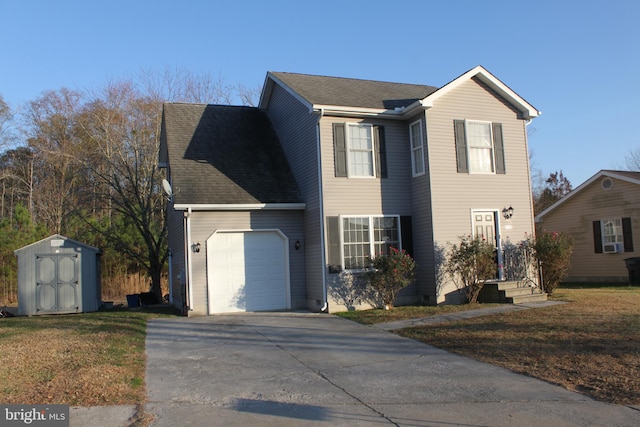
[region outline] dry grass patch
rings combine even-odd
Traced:
[[[571,303],[543,308],[499,314],[450,323],[400,330],[399,334],[475,359],[501,366],[513,371],[541,379],[587,395],[602,401],[619,404],[640,404],[640,287],[602,287],[598,288],[559,288],[554,293],[554,299],[565,300]]]
[[[0,319],[0,400],[4,403],[31,404],[66,404],[76,406],[87,406],[133,404],[141,404],[146,398],[144,383],[145,360],[144,345],[147,319],[160,314],[128,311],[114,311],[71,315],[24,317]]]

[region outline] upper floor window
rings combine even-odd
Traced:
[[[373,126],[369,124],[349,124],[347,133],[348,139],[347,145],[348,157],[348,168],[349,176],[354,177],[375,177],[374,161]]]
[[[454,120],[454,126],[457,160],[457,170],[461,173],[489,173],[506,174],[504,151],[504,145],[501,124],[488,122],[467,120]]]
[[[335,177],[370,177],[387,178],[386,152],[384,126],[362,123],[333,123]]]
[[[412,175],[415,176],[423,175],[425,171],[422,126],[422,121],[418,120],[410,125],[411,158],[412,164]]]

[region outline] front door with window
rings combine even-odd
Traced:
[[[497,211],[473,211],[472,215],[473,219],[473,230],[474,236],[482,239],[494,245],[496,249],[496,277],[501,280],[503,279],[503,256],[501,248],[500,239],[498,224],[498,220]]]

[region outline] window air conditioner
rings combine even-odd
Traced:
[[[618,253],[622,252],[623,246],[622,248],[622,243],[608,243],[603,245],[603,252],[606,253]]]

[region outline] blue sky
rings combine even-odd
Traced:
[[[100,87],[111,79],[132,78],[143,69],[160,71],[178,66],[196,74],[209,73],[230,83],[254,87],[261,85],[267,71],[283,71],[441,86],[475,66],[481,64],[543,113],[533,124],[529,139],[534,168],[545,176],[560,169],[575,187],[601,169],[623,168],[630,151],[640,148],[640,127],[633,125],[640,96],[640,4],[637,0],[581,1],[421,1],[335,0],[315,1],[293,0],[248,1],[160,0],[95,1],[61,0],[0,0],[0,93],[13,109],[47,91],[65,87],[78,90]]]

